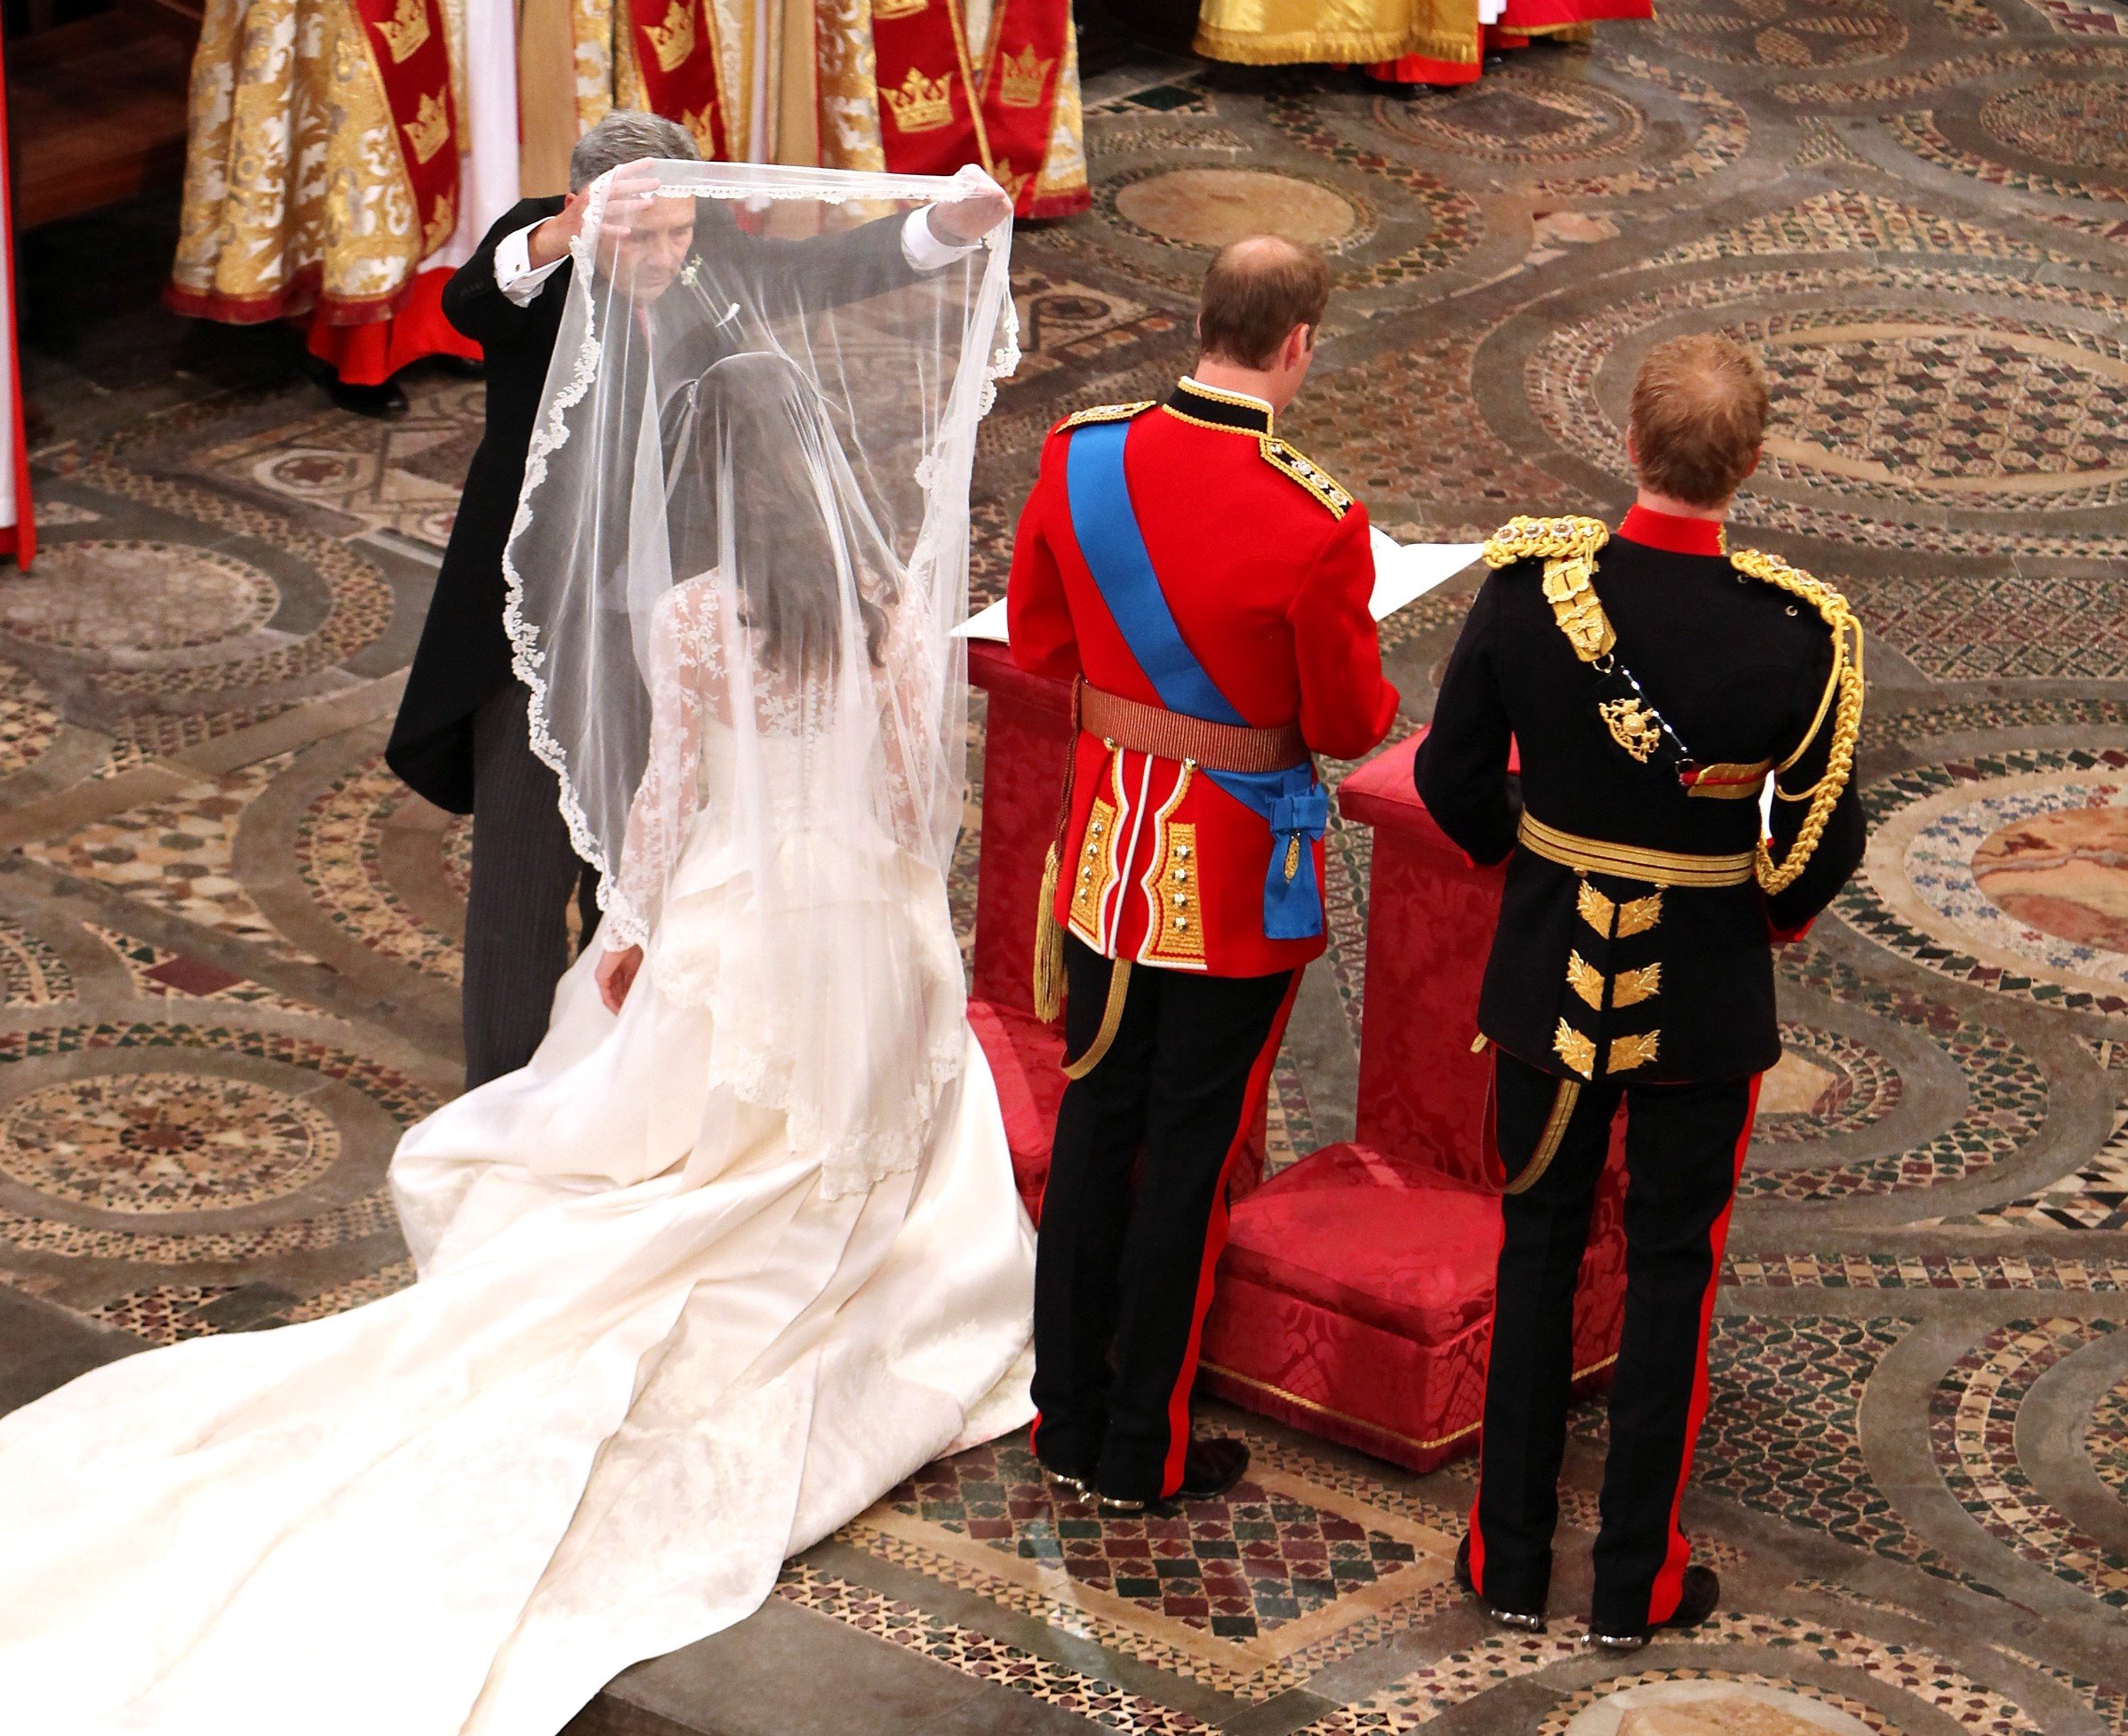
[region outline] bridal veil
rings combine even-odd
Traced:
[[[988,184],[672,161],[618,170],[593,186],[505,567],[517,671],[529,688],[534,749],[561,775],[563,808],[578,851],[599,872],[605,946],[644,945],[661,993],[716,1013],[712,1081],[741,1102],[788,1115],[796,1141],[819,1148],[829,1197],[913,1163],[961,1050],[962,975],[943,900],[964,783],[965,683],[952,628],[967,610],[967,491],[977,423],[1015,354],[1003,236],[924,269],[903,240],[911,210]],[[668,906],[716,899],[726,919],[660,928]],[[931,922],[885,920],[914,897],[932,902]]]

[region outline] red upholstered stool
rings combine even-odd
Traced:
[[[1500,1226],[1493,1196],[1360,1146],[1341,1144],[1322,1149],[1270,1180],[1236,1209],[1201,1356],[1207,1382],[1220,1396],[1320,1436],[1422,1470],[1449,1456],[1478,1423]]]
[[[969,1021],[986,1054],[995,1080],[1013,1164],[1016,1189],[1029,1215],[1038,1225],[1042,1194],[1047,1179],[1055,1121],[1065,1082],[1061,1070],[1062,1042],[1055,1028],[1024,1012],[972,998],[968,1004]]]
[[[1208,1388],[1236,1404],[1422,1471],[1476,1444],[1500,1230],[1497,1178],[1489,1173],[1482,1128],[1492,1061],[1472,1049],[1478,988],[1499,902],[1502,869],[1475,868],[1430,820],[1412,787],[1416,736],[1389,749],[1348,778],[1339,795],[1343,815],[1374,828],[1356,1144],[1330,1147],[1304,1158],[1235,1206],[1200,1363]],[[1625,1285],[1617,1134],[1599,1194],[1577,1304],[1574,1364],[1579,1385],[1600,1382],[1614,1358]]]

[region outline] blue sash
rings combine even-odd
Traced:
[[[1124,474],[1124,452],[1129,421],[1088,423],[1072,433],[1067,452],[1067,495],[1074,532],[1089,569],[1122,636],[1168,710],[1222,724],[1250,728],[1246,718],[1225,698],[1186,644],[1165,600],[1139,527]],[[1284,940],[1311,939],[1324,931],[1323,900],[1316,881],[1312,843],[1325,833],[1329,804],[1310,762],[1279,772],[1257,773],[1202,769],[1202,773],[1265,820],[1275,841],[1264,889],[1263,927],[1267,939]],[[1298,842],[1298,866],[1289,877],[1285,862]]]

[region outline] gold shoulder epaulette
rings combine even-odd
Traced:
[[[1145,400],[1129,403],[1092,406],[1078,411],[1060,420],[1052,431],[1061,432],[1087,424],[1130,420],[1153,407],[1156,400]]]
[[[1780,799],[1811,804],[1786,860],[1776,866],[1765,843],[1758,846],[1756,877],[1769,895],[1782,891],[1800,876],[1818,844],[1833,810],[1850,779],[1860,731],[1865,692],[1862,627],[1842,592],[1766,551],[1746,549],[1731,554],[1732,565],[1740,573],[1795,595],[1816,610],[1830,630],[1833,642],[1832,668],[1812,721],[1799,745],[1776,767],[1775,793]],[[1780,787],[1780,776],[1798,764],[1830,716],[1832,732],[1824,773],[1807,790],[1789,791]]]
[[[1600,520],[1583,516],[1537,517],[1518,515],[1485,542],[1480,558],[1495,571],[1528,558],[1544,561],[1542,588],[1557,625],[1581,661],[1594,663],[1613,650],[1616,636],[1592,586],[1596,556],[1609,540],[1610,531]]]
[[[1609,541],[1610,531],[1599,519],[1583,516],[1541,517],[1518,515],[1492,534],[1484,545],[1482,558],[1487,566],[1496,571],[1520,560],[1534,558],[1548,560],[1591,557]]]
[[[1353,505],[1355,498],[1330,475],[1286,440],[1268,434],[1260,437],[1260,452],[1268,462],[1306,489],[1337,518],[1341,519]]]

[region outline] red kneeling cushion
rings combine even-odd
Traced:
[[[1495,1197],[1359,1146],[1342,1144],[1324,1148],[1278,1174],[1235,1208],[1222,1275],[1244,1279],[1422,1344],[1443,1344],[1490,1312],[1500,1226]]]

